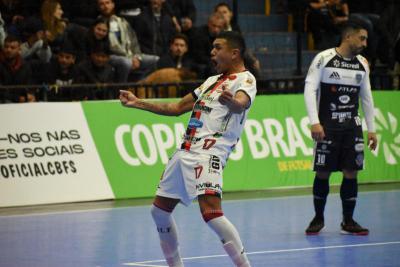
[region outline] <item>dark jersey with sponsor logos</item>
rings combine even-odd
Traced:
[[[362,104],[366,119],[368,130],[373,131],[373,106],[369,78],[369,71],[368,62],[360,55],[350,59],[345,59],[337,53],[335,47],[319,53],[315,58],[310,67],[306,78],[305,97],[307,109],[311,124],[320,123],[325,129],[334,130],[344,130],[353,128],[361,125],[361,120],[358,113],[359,105],[359,98],[362,98]]]

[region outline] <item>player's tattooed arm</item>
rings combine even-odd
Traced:
[[[228,90],[224,90],[219,97],[218,101],[223,105],[225,105],[229,108],[231,112],[236,113],[242,113],[245,109],[249,107],[250,101],[250,99],[248,95],[242,91],[238,91],[233,97],[233,94]]]
[[[163,102],[154,102],[146,101],[135,96],[132,92],[124,90],[120,90],[120,96],[119,96],[122,106],[129,107],[149,111],[157,114],[169,116],[178,116],[187,112],[191,110],[195,101],[195,100],[192,94],[189,94],[184,97],[178,102],[169,103]]]

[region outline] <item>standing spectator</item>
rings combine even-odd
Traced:
[[[31,70],[30,65],[25,63],[21,56],[21,42],[16,36],[8,35],[5,39],[4,43],[4,47],[0,55],[0,84],[5,85],[27,85],[32,84],[32,74]],[[33,91],[25,91],[21,92],[17,92],[17,94],[5,95],[2,96],[3,100],[8,98],[14,100],[12,101],[17,101],[18,97],[20,102],[25,102],[27,101],[32,102],[36,100],[35,95]]]
[[[190,53],[192,57],[197,63],[202,65],[204,77],[215,74],[215,70],[210,58],[210,52],[213,47],[213,42],[215,38],[224,28],[225,22],[222,16],[216,13],[214,13],[209,17],[207,25],[202,26],[198,28],[194,28],[189,37],[189,45]]]
[[[107,19],[109,22],[109,35],[110,46],[112,54],[110,60],[110,64],[114,66],[118,75],[117,76],[117,82],[127,82],[129,74],[131,70],[139,71],[139,67],[144,73],[150,69],[155,65],[159,58],[158,56],[148,55],[141,52],[140,46],[135,32],[131,27],[126,19],[115,15],[115,4],[113,0],[98,0],[97,2],[101,17]]]
[[[141,50],[145,53],[160,56],[166,52],[167,52],[170,41],[176,32],[172,17],[168,14],[163,6],[163,0],[150,0],[150,7],[143,10],[141,14],[138,18],[137,23],[135,28],[137,32]]]
[[[223,2],[217,4],[214,9],[214,12],[219,14],[224,18],[225,24],[224,30],[227,31],[234,31],[241,32],[239,25],[235,23],[233,23],[233,13],[230,7],[227,3]]]

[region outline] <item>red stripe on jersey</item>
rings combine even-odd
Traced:
[[[192,128],[194,129],[191,129],[188,140],[184,142],[184,149],[188,151],[190,150],[191,146],[191,141],[195,135],[196,133],[196,128]],[[224,77],[215,84],[215,85],[208,94],[210,94],[214,92],[224,81],[228,79],[229,76],[225,76],[227,77]],[[201,111],[198,111],[194,113],[194,117],[199,120],[201,116]]]

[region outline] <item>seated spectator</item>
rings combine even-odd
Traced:
[[[98,43],[91,48],[90,57],[86,60],[80,63],[78,66],[77,82],[86,84],[93,83],[95,84],[100,83],[113,83],[115,78],[115,74],[114,69],[109,63],[110,57],[110,48],[104,43]]]
[[[110,64],[113,65],[117,73],[117,82],[127,82],[129,74],[131,70],[140,71],[144,73],[154,68],[155,65],[159,58],[160,57],[141,53],[140,46],[135,32],[131,27],[126,19],[115,15],[115,4],[113,0],[98,0],[98,7],[101,13],[101,17],[109,21],[109,33],[108,35],[112,54],[110,60]]]
[[[66,85],[70,85],[76,82],[77,72],[75,63],[76,61],[76,51],[74,47],[70,42],[66,41],[61,47],[59,52],[53,60],[47,65],[46,72],[46,76],[44,77],[44,81],[49,84],[54,84],[60,86]]]
[[[197,71],[196,65],[192,58],[188,54],[188,40],[186,36],[182,34],[177,34],[172,40],[170,44],[169,52],[163,55],[160,59],[157,65],[158,69],[167,68],[173,68],[182,69],[182,68],[193,71]]]
[[[99,44],[97,43],[105,43],[105,45],[110,46],[110,43],[108,38],[109,30],[108,20],[107,20],[103,18],[98,18],[93,24],[88,31],[85,40],[84,39],[86,50],[86,54],[89,55],[93,48]]]
[[[214,9],[214,12],[221,15],[224,18],[225,24],[224,30],[227,31],[234,31],[241,32],[239,25],[235,23],[233,23],[233,13],[230,7],[227,3],[223,2],[217,4]]]
[[[33,17],[31,17],[24,20],[24,26],[22,29],[22,34],[25,38],[26,42],[22,43],[21,48],[21,55],[23,59],[30,62],[39,63],[47,63],[50,61],[52,54],[51,50],[47,43],[44,33],[42,24],[40,20]]]
[[[214,13],[209,17],[207,25],[202,26],[198,28],[194,28],[191,32],[189,38],[189,50],[190,54],[197,64],[201,64],[204,71],[202,71],[203,77],[207,77],[215,74],[215,70],[211,60],[210,54],[213,47],[213,42],[215,38],[224,28],[225,22],[222,16],[216,13]]]
[[[32,84],[32,74],[30,66],[23,60],[20,54],[21,52],[21,42],[16,36],[8,35],[5,39],[4,43],[4,47],[0,55],[0,85],[28,85]],[[1,97],[3,102],[7,99],[16,102],[28,102],[26,101],[32,102],[36,101],[35,92],[32,90],[26,90],[20,91],[18,90],[13,93],[9,93],[0,92],[3,94]]]
[[[169,44],[176,31],[172,18],[168,13],[163,6],[163,0],[150,0],[150,7],[143,10],[141,14],[138,17],[135,26],[136,31],[140,45],[142,51],[148,54],[160,56],[167,52]]]
[[[71,42],[77,52],[77,58],[78,62],[80,59],[85,57],[84,52],[84,48],[82,44],[82,40],[86,32],[86,28],[73,23],[68,23],[68,20],[63,18],[63,12],[61,4],[58,0],[45,0],[42,5],[41,10],[41,15],[44,26],[47,39],[53,53],[57,54],[59,50],[61,45],[67,40]]]
[[[90,57],[78,65],[77,82],[85,84],[96,84],[113,83],[115,80],[115,72],[113,67],[109,64],[110,56],[110,50],[109,46],[105,43],[98,43],[91,48]],[[80,97],[83,99],[107,99],[112,97],[111,91],[106,90],[106,88],[98,89],[91,88],[91,90],[84,92],[84,90],[82,91],[83,95]]]

